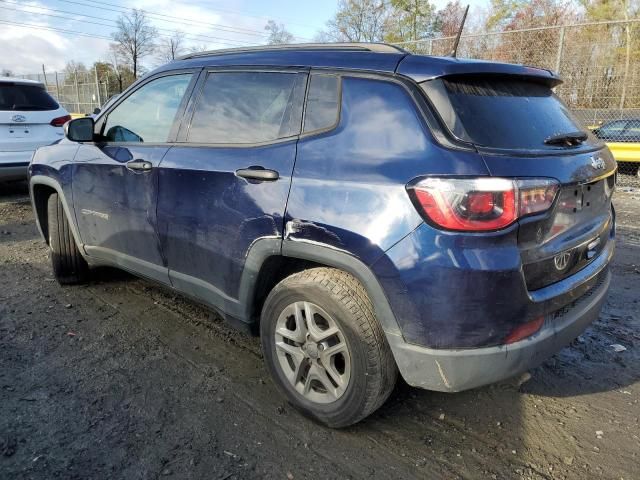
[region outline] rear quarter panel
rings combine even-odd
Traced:
[[[341,116],[337,126],[330,132],[303,137],[299,142],[296,162],[286,214],[285,240],[318,242],[350,253],[366,264],[371,264],[389,248],[420,225],[422,220],[409,199],[405,186],[413,177],[428,174],[440,174],[483,175],[487,172],[480,156],[473,152],[448,150],[437,147],[408,89],[400,83],[381,77],[344,75],[342,82]]]

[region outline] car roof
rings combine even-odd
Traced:
[[[43,83],[38,81],[21,78],[13,77],[0,77],[0,83],[8,83],[21,85],[25,85],[40,86],[44,87]]]
[[[559,77],[549,70],[514,64],[412,54],[396,46],[380,43],[326,43],[322,44],[300,44],[265,46],[211,51],[195,53],[181,57],[159,68],[153,73],[184,68],[233,66],[252,67],[289,67],[342,69],[401,74],[419,82],[447,75],[468,74],[492,74],[515,75],[539,79],[553,86],[561,83]]]

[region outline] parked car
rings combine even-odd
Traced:
[[[193,54],[161,67],[133,85],[95,119],[88,117],[68,122],[65,141],[38,150],[30,166],[30,193],[40,229],[51,250],[54,275],[63,284],[86,282],[91,265],[116,266],[155,281],[208,305],[234,324],[259,332],[268,369],[282,394],[301,411],[335,428],[355,423],[378,409],[393,389],[398,373],[412,386],[453,393],[506,379],[538,364],[573,340],[598,316],[611,281],[608,266],[614,250],[614,214],[611,202],[616,164],[606,145],[582,128],[552,91],[561,79],[546,70],[505,64],[415,55],[384,44],[327,44],[259,48]]]
[[[599,138],[605,141],[617,162],[629,165],[634,173],[640,175],[640,171],[637,166],[640,166],[640,118],[633,118],[629,119],[616,120],[605,123],[597,128],[593,129],[594,134]],[[630,170],[627,166],[626,170]]]
[[[6,77],[0,77],[0,182],[27,178],[27,168],[34,152],[38,147],[51,144],[63,138],[63,124],[71,118],[66,111],[47,93],[43,84],[35,81]]]

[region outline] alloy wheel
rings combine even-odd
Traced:
[[[317,403],[330,403],[339,399],[345,392],[349,384],[351,369],[351,357],[345,336],[336,321],[320,307],[310,302],[298,301],[287,306],[281,313],[276,323],[275,336],[275,344],[279,365],[292,387],[301,395],[310,401]]]

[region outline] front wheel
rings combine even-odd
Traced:
[[[381,406],[392,391],[397,377],[397,369],[383,332],[373,313],[373,307],[362,285],[352,275],[330,268],[313,268],[287,277],[272,290],[264,304],[261,320],[261,340],[266,364],[277,386],[297,409],[331,427],[343,427],[358,422]]]
[[[80,253],[72,233],[61,202],[57,194],[52,194],[48,199],[48,209],[47,213],[48,227],[49,245],[51,252],[52,265],[55,278],[61,284],[73,284],[82,283],[87,280],[89,270],[87,263]]]

